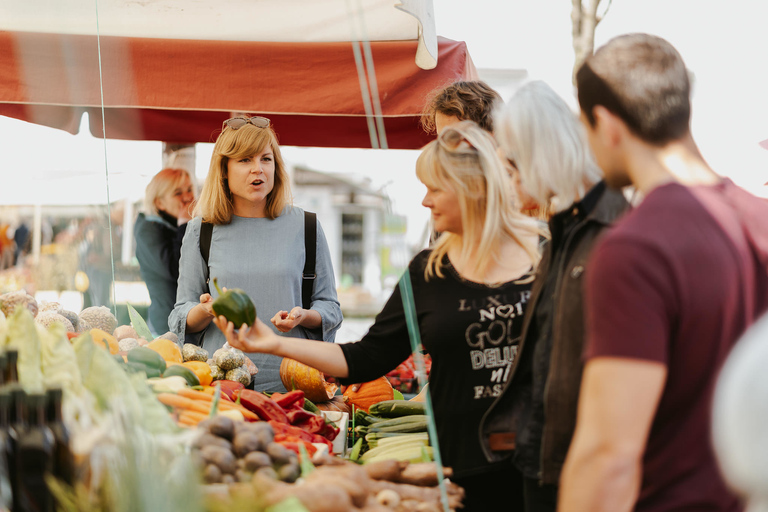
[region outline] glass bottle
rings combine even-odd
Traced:
[[[0,388],[0,511],[7,511],[11,510],[12,504],[12,490],[8,460],[10,448],[9,426],[11,411],[11,395],[10,390]]]
[[[46,396],[42,394],[28,394],[26,398],[26,409],[28,416],[28,422],[27,427],[19,437],[17,448],[16,465],[19,499],[14,501],[19,503],[19,512],[54,512],[54,500],[44,477],[53,473],[54,461],[54,439],[53,434],[46,424]]]
[[[74,482],[74,457],[69,444],[69,433],[63,422],[62,411],[62,406],[63,392],[61,388],[52,388],[47,390],[47,405],[46,422],[53,434],[55,443],[54,454],[54,475],[71,486]]]
[[[0,387],[2,387],[5,383],[6,369],[8,364],[8,360],[7,356],[5,352],[0,352]]]
[[[7,364],[4,373],[4,384],[8,385],[13,384],[18,382],[17,365],[18,355],[18,351],[14,350],[9,350],[6,352]]]
[[[26,405],[25,407],[26,394],[19,384],[15,384],[7,385],[4,389],[8,391],[10,395],[10,411],[8,425],[8,441],[7,460],[10,473],[11,486],[14,505],[12,509],[15,512],[21,510],[19,499],[19,484],[18,471],[16,471],[18,455],[18,443],[21,436],[26,429]]]

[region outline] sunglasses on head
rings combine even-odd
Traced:
[[[255,116],[253,117],[236,117],[228,119],[223,122],[222,131],[227,127],[236,130],[248,124],[250,124],[258,128],[266,128],[270,126],[270,121],[267,117]]]

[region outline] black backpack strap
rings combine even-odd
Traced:
[[[206,222],[202,222],[200,230],[200,252],[205,264],[206,280],[206,284],[207,292],[210,293],[210,284],[209,265],[208,263],[210,251],[212,236],[213,224]]]
[[[305,265],[303,270],[302,283],[302,305],[303,309],[309,309],[311,305],[311,299],[315,280],[317,276],[315,272],[316,266],[316,239],[317,235],[316,228],[317,222],[315,213],[305,211]]]

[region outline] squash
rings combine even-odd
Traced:
[[[315,403],[325,402],[333,398],[338,388],[335,384],[331,384],[325,381],[324,375],[316,369],[292,359],[287,358],[283,358],[279,371],[280,377],[283,384],[288,391],[296,389],[304,391],[306,398]]]
[[[351,405],[345,402],[342,396],[335,396],[331,400],[315,404],[318,409],[322,411],[339,412],[346,412],[351,415],[352,413],[351,409]]]
[[[167,363],[183,363],[183,359],[181,350],[177,344],[170,340],[162,338],[158,338],[147,344],[146,347],[160,354]]]
[[[209,386],[213,380],[210,366],[207,363],[199,361],[188,361],[182,364],[182,365],[192,370],[198,378],[201,386]]]
[[[345,402],[354,405],[358,408],[368,412],[371,406],[382,401],[394,399],[394,392],[392,387],[387,378],[384,376],[376,380],[364,383],[360,386],[358,391],[353,392],[349,386],[343,395]]]
[[[92,328],[89,332],[94,342],[99,346],[108,350],[113,355],[119,353],[119,347],[118,342],[115,337],[108,333],[102,330],[97,328]]]

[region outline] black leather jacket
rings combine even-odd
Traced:
[[[492,452],[488,440],[489,433],[517,432],[517,425],[527,423],[531,412],[531,384],[525,373],[531,374],[535,334],[530,332],[531,322],[538,304],[548,298],[540,296],[547,272],[558,272],[552,306],[552,346],[544,395],[545,424],[532,427],[542,429],[539,482],[556,485],[575,429],[577,405],[583,367],[582,354],[585,339],[582,293],[582,281],[590,253],[599,235],[630,207],[621,192],[605,188],[592,211],[573,228],[561,247],[569,256],[562,267],[550,269],[551,261],[556,260],[551,253],[551,245],[547,244],[537,271],[530,301],[526,310],[521,340],[511,373],[502,392],[483,417],[480,426],[481,445],[489,462],[499,461],[509,457],[513,452]],[[518,446],[525,440],[517,439]]]

